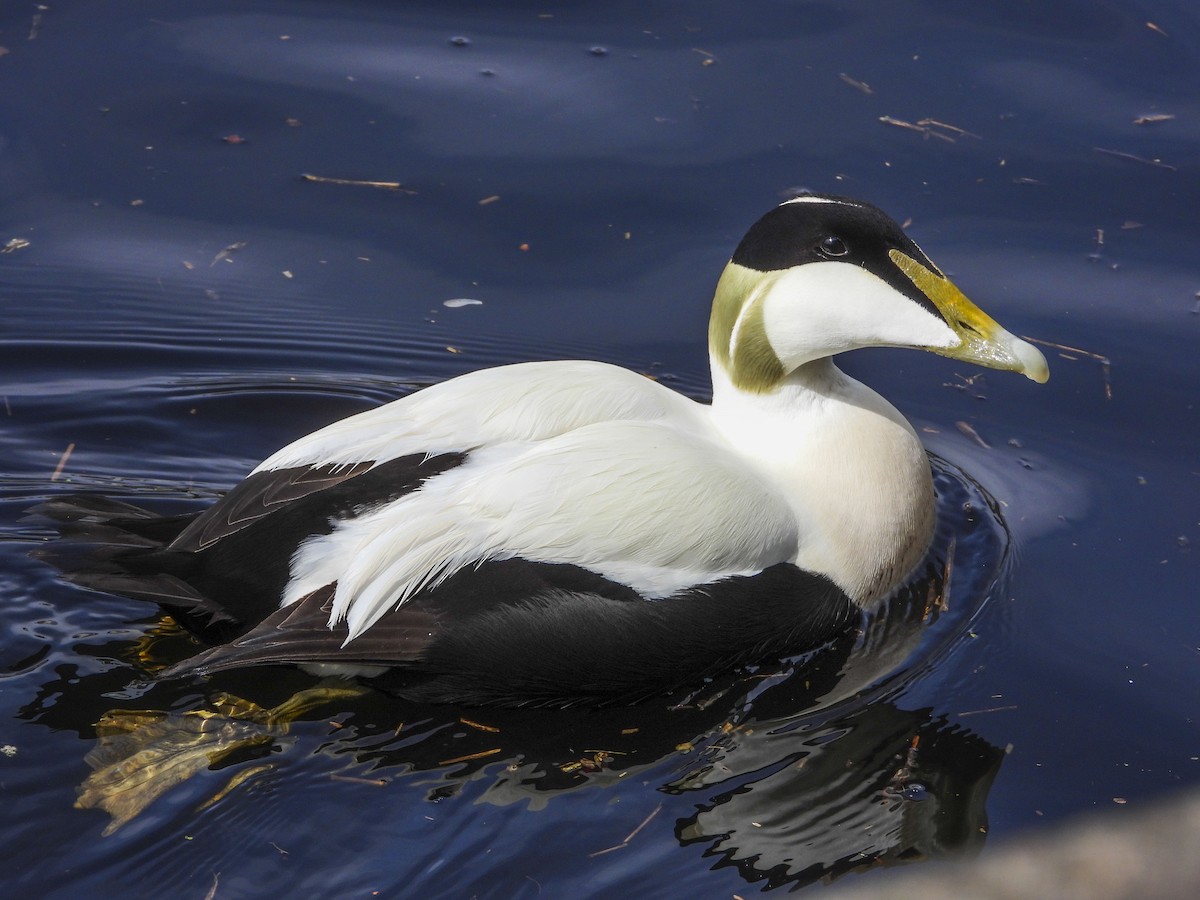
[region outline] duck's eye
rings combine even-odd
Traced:
[[[830,235],[823,238],[818,245],[819,250],[824,256],[832,258],[846,256],[849,252],[849,248],[845,241],[835,235]]]

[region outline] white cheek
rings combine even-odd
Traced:
[[[764,325],[773,349],[788,368],[834,353],[868,346],[953,347],[961,341],[943,321],[866,270],[852,264],[831,261],[805,264],[783,274],[763,302]]]

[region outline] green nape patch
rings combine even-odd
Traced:
[[[710,352],[739,389],[756,393],[765,393],[775,388],[784,377],[784,369],[766,334],[763,300],[781,273],[764,273],[730,262],[723,272],[716,289],[709,329]],[[736,328],[737,340],[732,340]]]

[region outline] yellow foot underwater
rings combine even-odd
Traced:
[[[270,743],[287,734],[291,723],[304,713],[331,702],[362,696],[368,689],[345,681],[333,679],[298,693],[274,708],[266,709],[250,701],[223,693],[215,695],[208,708],[179,713],[151,710],[109,710],[97,724],[97,744],[84,758],[93,771],[80,787],[75,807],[83,809],[100,808],[113,818],[102,834],[110,835],[129,822],[165,792],[235,752]],[[222,790],[199,807],[210,806],[246,780],[274,767],[270,764],[260,764],[240,770]]]

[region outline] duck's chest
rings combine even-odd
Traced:
[[[829,576],[853,599],[864,606],[882,598],[922,559],[933,533],[935,507],[930,463],[918,436],[898,412],[874,392],[846,378],[850,385],[809,398],[791,408],[749,407],[732,413],[713,407],[719,427],[790,505],[796,517],[799,537],[795,564]]]

